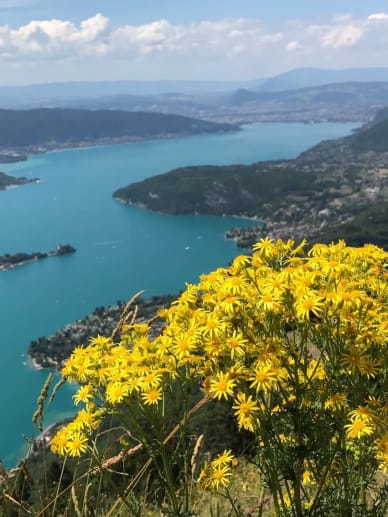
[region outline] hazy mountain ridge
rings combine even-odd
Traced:
[[[69,101],[84,99],[94,99],[102,97],[126,95],[141,96],[150,96],[177,93],[189,95],[230,92],[240,87],[256,87],[259,81],[214,81],[208,80],[189,81],[179,80],[140,81],[133,80],[109,81],[81,81],[33,84],[9,86],[0,86],[0,107],[29,107],[36,106],[45,107],[46,105],[58,107]]]
[[[307,87],[283,91],[265,92],[243,89],[238,90],[228,99],[231,105],[243,104],[249,102],[265,103],[270,101],[282,103],[285,110],[289,102],[300,103],[300,108],[307,107],[309,103],[332,103],[338,105],[344,103],[356,103],[370,106],[374,102],[388,102],[388,81],[385,82],[355,82],[333,83],[311,87]]]
[[[79,81],[44,83],[4,86],[0,86],[0,105],[12,102],[20,104],[31,102],[84,98],[94,98],[117,95],[157,95],[169,93],[182,93],[186,95],[199,94],[230,93],[240,88],[264,92],[272,92],[282,90],[297,89],[334,83],[351,82],[388,82],[388,68],[359,68],[339,69],[335,70],[305,67],[307,68],[297,68],[271,77],[247,80],[118,80],[96,81]]]
[[[268,79],[225,81],[206,80],[202,81],[169,80],[163,81],[105,81],[40,84],[10,87],[0,87],[0,108],[26,109],[58,107],[76,109],[143,111],[168,114],[177,114],[221,122],[237,123],[263,121],[314,121],[327,120],[368,121],[377,109],[387,105],[388,68],[372,68],[333,70],[303,68],[293,70]]]
[[[294,69],[274,76],[264,81],[257,89],[259,91],[278,91],[318,86],[332,83],[353,82],[369,82],[388,81],[388,67],[349,68],[343,69],[325,69],[310,67],[303,67]]]
[[[74,99],[61,102],[62,106],[69,109],[144,111],[154,113],[175,114],[214,121],[236,123],[266,121],[301,121],[305,122],[326,120],[335,121],[369,121],[374,115],[376,110],[388,105],[388,82],[368,82],[360,83],[348,83],[334,84],[277,92],[260,92],[243,88],[230,93],[192,94],[176,93],[152,95],[136,95],[126,94]]]

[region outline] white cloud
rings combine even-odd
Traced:
[[[73,23],[56,19],[39,21],[32,21],[26,25],[22,26],[17,29],[11,29],[7,26],[0,27],[0,43],[3,39],[7,44],[6,47],[7,53],[11,52],[15,57],[32,59],[35,58],[41,59],[47,57],[62,57],[77,51],[87,54],[90,50],[88,46],[93,46],[106,36],[109,29],[109,20],[100,14],[98,14],[93,17],[83,21],[80,25],[80,27],[76,27]],[[0,56],[4,46],[0,44]]]
[[[361,27],[354,25],[349,24],[347,25],[337,25],[329,29],[321,38],[322,45],[325,47],[339,48],[342,47],[352,47],[363,37],[364,31]]]
[[[80,29],[78,32],[79,37],[84,41],[89,42],[93,42],[98,39],[108,34],[110,26],[110,20],[99,13],[93,17],[86,20],[82,21]]]
[[[0,26],[0,57],[6,46],[15,56],[41,59],[58,55],[58,57],[79,55],[98,56],[110,54],[115,57],[141,57],[156,53],[188,54],[194,50],[197,54],[202,53],[205,57],[209,51],[211,55],[235,55],[245,50],[251,53],[259,53],[265,48],[283,40],[283,33],[265,31],[257,20],[245,19],[228,19],[216,21],[203,21],[195,24],[175,25],[163,19],[142,25],[125,25],[112,29],[109,19],[98,13],[91,18],[83,21],[77,26],[71,22],[56,19],[31,22],[16,29],[12,29],[7,26]]]
[[[385,53],[388,45],[387,14],[382,12],[359,18],[346,14],[337,15],[321,24],[313,24],[308,20],[284,21],[270,27],[257,19],[233,18],[182,24],[176,24],[164,19],[157,20],[144,24],[123,24],[114,26],[108,18],[99,13],[78,23],[66,19],[34,20],[18,27],[0,25],[0,62],[4,78],[0,81],[10,80],[9,71],[27,69],[34,72],[37,79],[46,80],[59,69],[63,77],[88,77],[88,70],[100,77],[141,77],[235,78],[263,76],[279,72],[287,68],[302,66],[341,67],[352,66],[369,66],[371,54],[375,57],[375,66],[387,66]]]
[[[294,40],[288,43],[285,48],[288,51],[295,51],[300,50],[304,48],[298,41]]]
[[[375,13],[370,15],[369,14],[368,19],[370,21],[388,21],[388,14],[384,13]]]

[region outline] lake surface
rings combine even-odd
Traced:
[[[185,165],[247,163],[267,159],[291,158],[322,140],[349,134],[356,124],[252,124],[237,133],[204,135],[171,140],[164,140],[54,152],[33,157],[26,162],[0,165],[0,170],[17,176],[38,177],[41,182],[0,192],[0,254],[52,250],[60,243],[69,243],[77,248],[76,254],[50,258],[0,273],[0,409],[2,416],[0,431],[0,459],[8,466],[12,466],[23,454],[26,447],[21,434],[32,436],[31,417],[36,407],[36,400],[47,375],[47,371],[35,371],[29,367],[26,352],[29,342],[40,336],[52,334],[63,325],[85,316],[97,306],[114,304],[118,300],[126,300],[143,288],[146,296],[177,292],[188,282],[195,282],[200,274],[225,264],[239,252],[234,243],[224,240],[223,234],[230,226],[249,225],[248,221],[226,217],[196,216],[167,216],[124,205],[112,199],[113,191],[132,182]],[[68,415],[71,410],[72,387],[66,387],[46,414],[46,424]]]

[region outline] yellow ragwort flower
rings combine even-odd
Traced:
[[[65,447],[66,452],[69,456],[74,457],[78,457],[87,450],[87,443],[88,439],[85,435],[80,432],[77,432],[70,436]]]
[[[212,470],[211,477],[211,482],[210,484],[211,488],[218,490],[220,486],[220,485],[226,487],[229,483],[230,482],[231,470],[229,466],[221,466]]]
[[[237,401],[235,398],[235,403],[232,407],[237,418],[239,426],[248,430],[253,430],[253,423],[252,418],[255,412],[260,411],[256,403],[253,399],[251,395],[247,396],[245,393],[239,392],[237,395]]]
[[[150,389],[145,390],[141,393],[141,397],[145,404],[148,405],[157,405],[160,400],[162,399],[162,389],[160,388],[148,388]]]
[[[228,397],[233,395],[233,389],[236,385],[236,381],[230,378],[229,375],[222,372],[219,372],[214,379],[211,379],[210,382],[209,394],[214,398],[219,399],[223,398],[228,399]]]
[[[347,431],[347,437],[352,440],[355,439],[359,439],[369,435],[373,434],[374,430],[372,426],[364,420],[356,419],[344,426]]]

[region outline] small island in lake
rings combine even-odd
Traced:
[[[35,260],[72,253],[73,253],[77,250],[69,244],[59,244],[56,249],[48,252],[39,252],[25,253],[21,252],[14,254],[8,254],[0,255],[0,271],[4,271],[29,262]]]
[[[26,184],[31,183],[35,183],[39,181],[37,178],[29,179],[25,177],[21,177],[19,178],[12,176],[6,174],[2,172],[0,172],[0,190],[6,190],[6,189]]]

